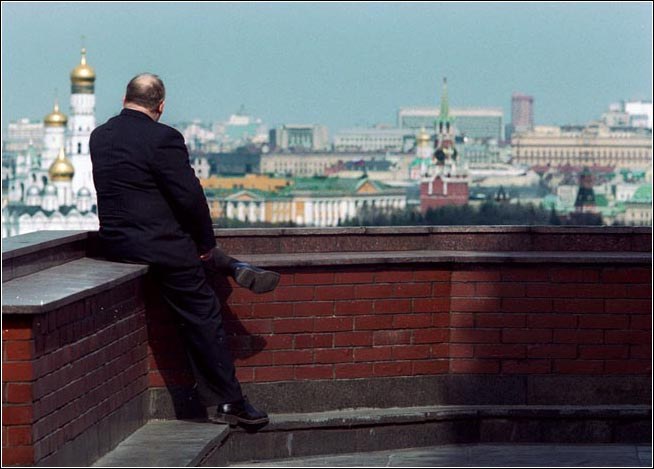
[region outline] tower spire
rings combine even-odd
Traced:
[[[445,121],[450,121],[449,110],[449,102],[447,90],[447,79],[445,76],[443,79],[442,92],[440,106],[440,120]]]

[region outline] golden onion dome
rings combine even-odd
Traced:
[[[429,133],[423,128],[422,127],[416,138],[417,143],[420,145],[420,144],[424,145],[430,143],[431,137]]]
[[[67,123],[67,116],[60,111],[59,106],[57,101],[55,101],[54,107],[52,112],[45,116],[44,121],[44,126],[55,127],[65,127]]]
[[[73,166],[71,162],[65,155],[63,147],[62,147],[57,157],[50,167],[49,172],[50,180],[54,182],[61,181],[68,181],[72,180],[75,172]]]
[[[96,78],[95,72],[93,68],[87,64],[86,59],[86,49],[82,47],[81,54],[82,54],[80,64],[75,67],[71,72],[70,76],[72,84],[85,85],[92,85]]]

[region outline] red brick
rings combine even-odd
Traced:
[[[601,359],[626,359],[629,354],[629,349],[627,345],[581,345],[579,348],[579,358],[585,360],[592,359],[590,360]]]
[[[293,349],[294,338],[294,335],[288,335],[277,334],[273,335],[268,335],[263,337],[263,340],[265,340],[265,350]]]
[[[334,365],[334,374],[336,379],[341,379],[364,378],[369,377],[373,375],[373,365],[364,363],[354,363],[352,364],[338,364]]]
[[[449,299],[452,295],[451,294],[451,285],[446,283],[434,283],[432,286],[432,291],[430,296],[440,298],[445,298]]]
[[[407,313],[411,312],[411,300],[407,299],[392,299],[390,300],[375,300],[373,307],[375,313],[387,314],[385,313]]]
[[[646,314],[648,315],[652,313],[652,301],[647,299],[610,299],[606,301],[606,313],[618,313],[622,314],[627,313],[635,313]]]
[[[411,332],[404,330],[399,330],[395,331],[375,331],[373,335],[373,343],[375,346],[380,345],[388,345],[405,344],[409,344],[411,340]]]
[[[394,328],[419,328],[430,327],[432,323],[432,318],[430,314],[404,314],[402,315],[395,315],[393,325]]]
[[[241,332],[245,329],[245,333],[254,334],[269,334],[273,332],[272,326],[274,322],[270,319],[243,319],[239,321],[225,321],[225,330],[233,332]]]
[[[652,299],[652,287],[651,282],[650,284],[626,285],[626,298],[645,298]]]
[[[339,284],[346,284],[369,283],[373,282],[373,272],[336,272],[334,283]]]
[[[2,465],[3,467],[16,465],[27,466],[34,464],[34,446],[17,446],[10,449],[3,449],[2,454]]]
[[[295,367],[295,380],[311,380],[332,379],[334,375],[333,365],[328,365],[318,366],[315,365],[311,366],[301,366]]]
[[[333,284],[335,276],[333,272],[305,272],[301,273],[294,273],[294,285],[320,285]]]
[[[499,271],[491,270],[483,270],[461,270],[452,272],[451,277],[452,282],[461,282],[478,281],[487,282],[500,281],[501,275]]]
[[[626,374],[630,375],[637,374],[651,375],[652,370],[651,365],[651,360],[636,360],[633,359],[629,360],[607,360],[605,363],[605,373],[616,374],[622,375]]]
[[[33,409],[31,405],[27,406],[9,406],[3,405],[2,416],[2,425],[24,425],[32,423],[33,415]]]
[[[502,342],[507,343],[522,343],[531,344],[550,343],[552,340],[552,329],[502,329]]]
[[[382,272],[376,272],[374,276],[376,283],[385,283],[389,282],[393,283],[402,282],[409,282],[414,280],[414,274],[413,270],[386,270]]]
[[[34,344],[33,339],[29,341],[25,340],[19,341],[3,341],[2,347],[3,349],[3,361],[13,361],[28,360],[32,358],[33,354],[33,348]]]
[[[297,350],[291,351],[278,351],[273,353],[273,365],[287,365],[306,364],[313,363],[313,351]]]
[[[255,375],[254,380],[257,382],[266,382],[285,381],[292,380],[295,375],[293,367],[259,367],[255,369]]]
[[[312,332],[314,319],[279,319],[272,322],[273,330],[274,334],[281,333]]]
[[[32,427],[28,426],[20,427],[12,426],[2,430],[6,431],[7,441],[7,445],[11,447],[22,446],[27,446],[32,444]],[[6,448],[2,451],[12,451],[13,448]]]
[[[446,282],[450,280],[451,274],[450,270],[420,270],[414,272],[414,281],[431,281]]]
[[[500,310],[500,300],[495,298],[452,298],[450,301],[450,309],[454,312],[496,312]]]
[[[430,299],[412,299],[412,310],[414,313],[429,312],[449,312],[450,308],[450,298],[434,298]]]
[[[377,316],[359,316],[355,317],[354,330],[371,330],[388,329],[392,328],[393,317],[389,315],[383,316],[375,315]]]
[[[308,302],[303,302],[293,303],[293,316],[297,317],[324,316],[329,316],[334,313],[335,303],[331,301],[312,301]]]
[[[401,346],[393,347],[392,354],[392,358],[398,360],[408,360],[425,359],[430,357],[431,353],[431,347],[428,345],[412,345],[408,346]]]
[[[449,329],[445,328],[438,329],[425,329],[417,330],[413,331],[413,344],[435,343],[439,343],[448,341],[449,337]]]
[[[319,286],[315,287],[315,291],[314,296],[316,300],[327,300],[350,299],[354,299],[354,286],[350,285],[340,285],[338,286]]]
[[[235,359],[235,363],[239,366],[253,366],[272,365],[273,361],[274,353],[280,353],[278,352],[263,351],[265,352],[259,352],[252,355]]]
[[[243,383],[247,383],[254,382],[254,368],[248,367],[236,367],[236,375],[239,382]]]
[[[579,318],[579,328],[586,329],[627,329],[629,322],[629,315],[607,314],[596,314],[594,315],[581,315]]]
[[[470,358],[474,357],[474,345],[468,344],[450,344],[449,351],[449,356],[453,358]]]
[[[577,324],[577,318],[575,315],[567,314],[553,314],[541,313],[539,314],[531,314],[527,316],[527,326],[531,328],[550,328],[569,329],[576,328]]]
[[[386,363],[382,362],[373,364],[373,376],[410,376],[412,369],[412,363],[407,361],[408,362],[392,362]]]
[[[33,395],[32,390],[32,383],[5,383],[5,390],[6,402],[14,404],[17,403],[31,403]]]
[[[451,284],[451,297],[470,297],[475,296],[476,288],[477,283],[463,283],[457,282]]]
[[[651,331],[633,330],[607,330],[605,334],[605,344],[652,344],[652,336]]]
[[[429,283],[403,283],[399,284],[393,285],[393,297],[401,298],[406,297],[414,298],[415,297],[427,297],[431,295],[432,291],[432,285]]]
[[[358,299],[367,298],[388,298],[392,297],[392,288],[388,285],[354,285],[354,297]]]
[[[450,341],[453,343],[500,343],[500,331],[496,329],[480,329],[458,328],[452,328],[450,331]]]
[[[643,359],[647,359],[651,361],[652,357],[652,347],[651,343],[646,345],[630,345],[630,358]]]
[[[3,382],[20,382],[31,381],[34,377],[32,362],[13,362],[11,363],[3,363],[2,368],[2,378]]]
[[[580,360],[577,359],[573,360],[554,360],[553,373],[572,374],[603,374],[603,361],[599,360]]]
[[[552,302],[550,299],[530,298],[513,299],[511,298],[504,298],[502,301],[502,312],[512,312],[517,313],[521,312],[528,313],[537,313],[552,312]]]
[[[474,354],[475,358],[525,358],[526,354],[525,345],[490,344],[474,345]]]
[[[413,362],[412,367],[412,375],[431,375],[449,373],[449,360],[430,360],[428,361],[419,361]]]
[[[373,347],[371,348],[358,348],[354,349],[354,353],[353,357],[355,362],[362,362],[377,361],[390,360],[392,356],[392,347]]]
[[[527,346],[528,358],[576,358],[577,354],[577,345],[571,344],[548,344],[546,345],[531,345]]]
[[[314,359],[315,363],[337,363],[352,362],[354,353],[353,354],[353,349],[347,348],[342,348],[338,349],[332,349],[316,350],[314,353]]]
[[[314,286],[280,286],[275,289],[274,294],[274,300],[283,302],[290,301],[305,301],[313,299],[314,291]]]
[[[433,327],[448,327],[451,325],[450,322],[450,314],[446,313],[434,313],[431,315],[432,321],[431,323]]]
[[[524,297],[525,295],[526,288],[524,284],[513,282],[496,282],[492,283],[476,283],[476,296],[481,297],[517,298]]]
[[[549,273],[546,269],[530,268],[503,267],[501,277],[502,281],[536,282],[549,281]]]
[[[526,319],[525,315],[519,314],[486,313],[477,313],[475,316],[475,325],[478,327],[525,327]]]
[[[354,300],[356,301],[338,302],[335,303],[334,314],[338,316],[339,315],[347,315],[370,314],[373,312],[373,302],[370,300]]]
[[[554,330],[553,342],[556,343],[592,344],[596,344],[603,343],[603,330],[578,330],[574,329],[568,330]]]
[[[552,268],[550,271],[550,277],[552,282],[565,283],[593,283],[598,282],[600,277],[599,270],[595,269],[575,268]]]
[[[316,348],[320,348],[331,347],[334,341],[334,334],[306,334],[302,335],[296,335],[294,342],[294,348],[297,349]]]
[[[652,330],[652,317],[648,315],[631,315],[630,320],[630,328],[636,330]]]
[[[619,268],[605,268],[602,272],[602,281],[606,283],[630,283],[634,284],[641,283],[652,283],[652,273],[651,268],[621,267]]]
[[[450,372],[453,373],[485,374],[489,373],[494,374],[499,372],[499,360],[462,359],[455,358],[450,360]]]
[[[507,374],[545,374],[551,372],[551,364],[550,360],[506,360],[501,362],[501,372]]]
[[[600,299],[555,299],[553,308],[555,312],[562,313],[589,314],[604,313],[604,300]]]
[[[334,335],[334,347],[340,347],[371,346],[373,342],[373,335],[372,331],[359,331],[355,332],[344,332]]]
[[[470,328],[474,327],[474,313],[450,313],[450,326],[453,327],[470,327]]]
[[[354,322],[352,317],[326,317],[324,318],[316,318],[314,322],[314,331],[317,332],[344,331],[349,331],[353,330],[353,326]]]
[[[448,358],[450,355],[450,343],[435,343],[431,345],[431,358],[435,358],[439,359],[444,358]]]

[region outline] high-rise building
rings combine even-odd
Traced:
[[[478,140],[486,140],[490,139],[498,141],[503,140],[503,111],[499,108],[450,108],[449,113],[450,117],[455,118],[458,134],[469,139]],[[403,107],[398,110],[398,127],[405,129],[411,129],[415,132],[424,127],[430,129],[434,127],[435,121],[439,118],[440,112],[439,107]]]
[[[519,93],[514,93],[512,96],[511,109],[511,124],[513,132],[520,132],[533,129],[534,125],[533,112],[533,97]]]
[[[328,132],[326,127],[321,125],[287,125],[289,124],[270,130],[270,144],[273,150],[310,151],[325,151],[329,149],[328,136]]]

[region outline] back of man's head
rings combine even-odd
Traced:
[[[157,112],[158,106],[165,100],[165,88],[161,79],[156,75],[148,73],[142,73],[131,79],[127,86],[125,97],[125,102],[139,105],[153,112]]]

